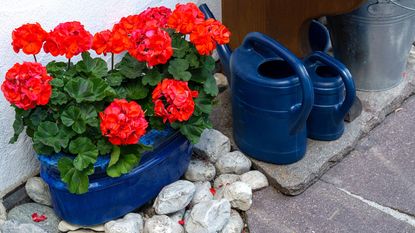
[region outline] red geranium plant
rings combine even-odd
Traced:
[[[124,17],[111,28],[92,35],[80,22],[66,22],[60,24],[48,33],[37,23],[24,25],[14,30],[12,36],[13,49],[17,52],[21,51],[34,57],[34,62],[16,63],[7,73],[1,89],[7,99],[15,109],[16,117],[13,125],[15,133],[10,142],[15,142],[24,129],[33,140],[33,146],[38,154],[51,155],[62,153],[71,156],[63,156],[59,161],[58,166],[62,180],[66,183],[70,192],[79,194],[87,192],[89,183],[88,176],[94,173],[94,165],[99,156],[110,154],[111,158],[107,171],[108,176],[115,177],[127,173],[139,163],[142,153],[149,148],[139,143],[140,138],[150,129],[163,129],[168,125],[184,134],[192,143],[196,143],[205,128],[211,127],[209,116],[218,90],[213,75],[214,61],[210,55],[217,43],[224,44],[229,42],[230,31],[219,22],[213,19],[205,20],[202,12],[193,3],[178,4],[173,11],[164,7],[149,8],[140,14]],[[46,67],[36,61],[36,56],[43,48],[44,52],[57,56],[65,56],[69,62],[49,62]],[[100,57],[92,58],[89,52],[92,48],[97,54],[111,55],[111,65]],[[114,54],[122,54],[123,58],[119,63],[114,64]],[[82,59],[73,65],[70,59],[80,54]]]

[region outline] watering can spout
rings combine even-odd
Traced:
[[[230,59],[232,52],[232,51],[229,45],[220,45],[218,44],[216,49],[218,53],[222,66],[224,72],[228,80],[228,83],[230,83]],[[213,14],[210,10],[208,6],[205,4],[201,4],[199,7],[199,8],[204,14],[206,19],[212,18],[215,19],[214,15]]]

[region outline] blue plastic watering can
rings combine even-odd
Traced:
[[[242,45],[233,52],[230,59],[230,71],[232,75],[231,87],[232,95],[233,133],[236,144],[243,152],[252,157],[262,161],[278,164],[289,164],[300,160],[305,154],[307,142],[307,137],[305,124],[313,104],[313,91],[312,84],[306,69],[301,60],[276,41],[261,33],[255,32],[247,34]],[[262,53],[264,47],[279,56],[274,58],[264,58]]]
[[[350,72],[344,65],[332,57],[322,52],[315,52],[305,59],[306,66],[313,83],[314,93],[314,105],[307,122],[307,127],[308,137],[313,139],[329,141],[330,140],[335,140],[341,137],[344,131],[344,123],[343,119],[353,104],[356,94],[355,86]]]

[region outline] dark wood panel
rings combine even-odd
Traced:
[[[230,28],[232,33],[231,46],[234,48],[240,44],[247,33],[254,31],[262,32],[278,40],[299,56],[302,56],[310,51],[308,41],[308,33],[309,23],[311,19],[327,15],[335,15],[349,12],[357,8],[357,7],[366,0],[222,0],[223,23]]]

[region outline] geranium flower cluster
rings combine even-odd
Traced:
[[[154,108],[156,116],[162,117],[164,122],[168,121],[171,123],[177,121],[187,121],[192,115],[194,111],[195,104],[193,99],[198,96],[198,92],[190,90],[187,82],[171,79],[165,79],[157,85],[152,94],[152,98],[155,105],[155,108]]]
[[[137,144],[141,136],[145,134],[148,123],[145,118],[144,113],[140,105],[133,101],[128,102],[127,100],[123,99],[115,99],[104,111],[99,113],[100,121],[101,119],[100,127],[102,134],[107,137],[110,142],[115,145],[124,145]]]
[[[38,22],[34,24],[25,24],[20,27],[15,29],[12,33],[12,45],[15,52],[17,53],[21,50],[26,54],[30,55],[34,55],[39,53],[48,34],[40,25]]]
[[[210,55],[215,48],[217,43],[220,44],[225,44],[229,43],[230,37],[230,32],[223,24],[216,20],[212,19],[204,20],[204,15],[198,8],[194,3],[189,3],[185,4],[178,4],[172,14],[168,20],[168,26],[183,34],[190,34],[190,40],[195,46],[198,51],[201,55]]]
[[[46,105],[49,101],[52,91],[50,83],[52,77],[47,74],[46,68],[39,63],[25,62],[22,64],[16,63],[6,74],[5,80],[2,85],[1,89],[6,99],[12,104],[13,104],[19,108],[26,110],[32,109],[38,105]]]

